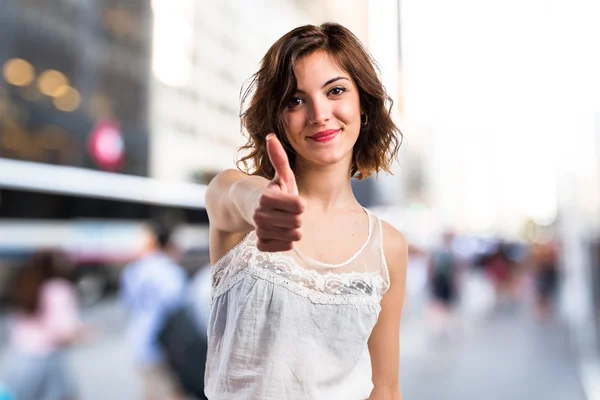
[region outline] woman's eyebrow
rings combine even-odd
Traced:
[[[329,85],[330,84],[335,82],[339,80],[348,80],[349,82],[349,78],[341,76],[339,76],[334,78],[333,78],[324,83],[321,88],[323,88]],[[301,89],[297,89],[296,92],[299,93],[305,93],[307,92]]]

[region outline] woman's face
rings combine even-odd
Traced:
[[[358,138],[361,125],[361,114],[358,89],[348,73],[338,66],[327,52],[317,51],[299,60],[295,66],[295,74],[297,82],[297,91],[283,113],[283,123],[288,140],[297,153],[296,166],[301,167],[304,162],[321,166],[343,163],[350,169],[353,147]]]

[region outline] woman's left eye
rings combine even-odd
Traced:
[[[336,96],[340,95],[346,91],[347,90],[343,87],[333,87],[329,92],[329,94]]]

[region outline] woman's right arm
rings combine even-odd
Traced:
[[[270,160],[275,170],[275,177],[270,181],[261,177],[248,175],[236,170],[226,170],[215,177],[209,184],[206,195],[206,204],[210,225],[210,250],[212,263],[217,260],[242,239],[244,233],[256,230],[257,239],[257,248],[262,251],[273,252],[291,250],[294,242],[301,239],[301,218],[305,208],[305,201],[299,196],[295,178],[284,149],[273,134],[267,136],[267,149]]]
[[[270,183],[267,179],[257,176],[250,176],[238,170],[231,169],[222,172],[213,179],[208,186],[206,197],[206,206],[211,228],[223,234],[253,231],[255,226],[253,220],[254,212],[258,205],[263,193]]]

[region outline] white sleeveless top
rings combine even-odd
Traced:
[[[366,242],[351,258],[341,264],[326,264],[310,258],[296,249],[286,252],[270,253],[258,251],[256,234],[252,231],[236,246],[217,261],[213,268],[212,306],[208,332],[208,349],[205,382],[205,392],[209,400],[300,400],[363,400],[368,398],[372,389],[370,356],[367,343],[379,315],[381,298],[389,286],[389,277],[383,251],[381,221],[367,211],[369,218],[369,231]]]

